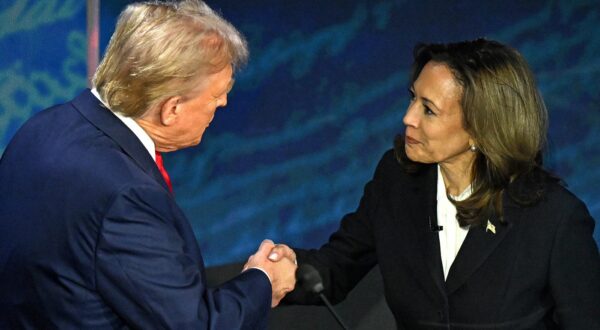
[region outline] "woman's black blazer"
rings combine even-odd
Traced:
[[[594,222],[583,202],[558,183],[550,182],[546,184],[544,197],[536,204],[526,207],[520,206],[505,194],[503,198],[503,221],[493,215],[489,220],[495,227],[495,233],[481,226],[471,228],[445,280],[442,269],[438,234],[436,230],[436,200],[437,170],[436,165],[427,166],[416,174],[407,174],[399,164],[391,150],[383,156],[372,179],[366,186],[358,210],[343,217],[339,228],[319,250],[296,250],[300,264],[309,263],[316,267],[322,275],[327,296],[334,301],[340,301],[375,264],[379,265],[384,283],[385,297],[399,328],[416,329],[545,329],[558,327],[568,329],[600,329],[600,256],[593,236]],[[286,299],[287,303],[317,304],[318,298],[303,291],[300,285]]]

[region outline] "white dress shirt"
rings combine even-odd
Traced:
[[[470,227],[460,227],[456,217],[456,208],[448,199],[446,188],[439,165],[438,166],[437,203],[437,213],[438,225],[444,228],[438,232],[440,245],[441,258],[444,274],[446,280],[452,264],[456,257],[459,251],[461,246],[465,239]],[[459,196],[451,196],[453,200],[458,201],[464,200],[470,196],[472,191],[470,184]]]
[[[147,150],[155,162],[156,160],[155,149],[155,145],[153,141],[150,137],[140,125],[133,119],[129,117],[124,116],[117,112],[111,111],[114,115],[122,121],[136,136]],[[92,88],[91,93],[108,109],[110,109],[107,104],[103,101],[98,92],[96,88]]]

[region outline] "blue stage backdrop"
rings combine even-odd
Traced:
[[[390,148],[395,134],[403,132],[402,117],[408,104],[407,81],[412,49],[416,42],[451,41],[483,37],[494,38],[518,48],[531,63],[550,113],[550,142],[545,164],[565,179],[571,190],[584,200],[596,220],[600,219],[600,57],[600,4],[596,1],[523,1],[519,0],[487,1],[468,0],[454,1],[352,1],[208,0],[209,5],[218,10],[247,36],[251,51],[250,63],[239,74],[227,108],[218,111],[214,121],[198,147],[167,155],[166,162],[174,182],[177,199],[189,217],[209,265],[245,260],[264,237],[296,246],[315,247],[322,243],[337,226],[342,215],[355,209],[363,190],[383,152]],[[0,2],[0,153],[25,119],[47,106],[68,100],[85,87],[85,2],[78,0],[16,0]],[[101,0],[101,50],[106,46],[117,16],[127,1]],[[597,227],[595,238],[600,241],[600,231]]]

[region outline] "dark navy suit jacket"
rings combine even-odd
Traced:
[[[271,301],[271,286],[265,274],[258,270],[249,270],[216,289],[207,288],[202,257],[190,225],[168,190],[151,156],[134,134],[87,90],[71,102],[48,109],[34,116],[17,132],[0,160],[0,328],[112,329],[117,328],[164,329],[251,329],[264,328]]]

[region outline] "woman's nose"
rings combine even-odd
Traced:
[[[418,123],[419,119],[416,110],[415,102],[411,102],[409,105],[403,118],[403,122],[405,126],[407,126],[418,127]]]

